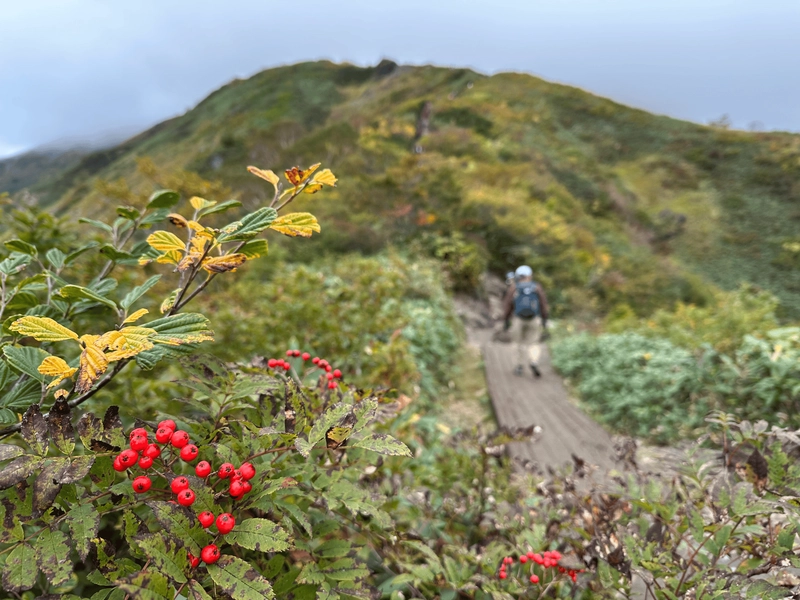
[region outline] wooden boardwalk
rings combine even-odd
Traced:
[[[553,370],[548,351],[543,348],[540,369],[542,373],[541,378],[535,379],[527,366],[522,376],[514,376],[515,352],[514,344],[486,341],[482,346],[488,388],[499,425],[513,428],[538,425],[542,430],[533,441],[509,443],[509,454],[522,463],[535,463],[541,471],[550,468],[557,469],[573,462],[573,454],[590,464],[595,465],[603,472],[614,467],[614,451],[611,438],[603,428],[587,416],[571,402],[560,376]]]

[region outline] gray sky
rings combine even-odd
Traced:
[[[247,0],[0,0],[0,157],[51,142],[125,136],[186,110],[225,82],[275,65],[320,58],[368,65],[386,56],[402,63],[468,66],[487,73],[511,70],[527,72],[572,85],[651,111],[704,123],[728,113],[737,128],[758,120],[765,129],[800,131],[800,0],[529,0],[510,1],[437,0],[309,0],[289,3]]]

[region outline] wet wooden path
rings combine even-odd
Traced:
[[[481,344],[484,360],[488,389],[499,425],[512,428],[538,425],[542,430],[533,441],[509,443],[509,454],[522,463],[535,463],[539,469],[559,468],[573,462],[574,455],[593,465],[597,465],[602,473],[614,466],[614,451],[612,441],[608,433],[571,402],[560,376],[553,370],[548,351],[543,349],[540,367],[542,378],[535,379],[527,367],[522,376],[516,376],[513,372],[515,357],[513,344],[488,341]]]

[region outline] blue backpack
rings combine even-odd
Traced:
[[[517,285],[514,300],[514,311],[516,316],[525,319],[531,319],[540,315],[540,300],[536,282],[525,282]]]

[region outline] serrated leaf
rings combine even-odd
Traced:
[[[64,360],[59,357],[53,356],[47,356],[36,370],[43,375],[50,377],[56,377],[47,386],[48,389],[58,386],[63,380],[72,376],[77,372],[77,368],[70,367]]]
[[[107,306],[116,311],[118,306],[113,301],[86,287],[74,285],[65,285],[57,292],[60,296],[68,300],[87,300],[96,302]]]
[[[38,251],[36,247],[28,243],[18,239],[12,239],[4,242],[4,246],[10,251],[34,257],[38,256]]]
[[[163,209],[170,208],[179,202],[180,198],[179,194],[173,190],[163,189],[153,192],[151,195],[146,206],[148,210],[153,209]]]
[[[41,531],[35,542],[36,562],[39,568],[45,575],[50,585],[57,587],[69,580],[73,571],[73,566],[69,558],[70,549],[67,543],[66,535],[60,531],[47,528]]]
[[[147,571],[141,571],[119,580],[115,582],[119,590],[124,593],[119,596],[120,600],[127,598],[131,600],[172,600],[172,596],[169,592],[169,585],[166,578],[155,570],[148,569]],[[117,599],[112,596],[112,600],[117,600]]]
[[[327,431],[333,426],[337,424],[347,415],[352,411],[351,406],[340,403],[337,403],[325,411],[314,423],[306,439],[299,437],[297,439],[295,445],[298,450],[304,457],[308,457],[311,449],[324,438]]]
[[[303,568],[298,576],[297,583],[316,584],[320,584],[325,581],[325,577],[315,562],[308,562]]]
[[[309,213],[290,213],[277,218],[270,224],[269,228],[291,237],[309,237],[315,232],[320,233],[321,229],[316,217]]]
[[[188,566],[188,562],[185,550],[181,553],[174,541],[166,540],[159,534],[148,534],[137,538],[137,542],[153,565],[163,574],[177,583],[185,583],[187,579],[184,573]]]
[[[182,253],[185,250],[186,244],[175,235],[170,232],[159,230],[149,235],[146,242],[153,248],[163,253],[175,251]]]
[[[47,423],[45,418],[41,412],[38,404],[32,404],[25,412],[22,417],[20,433],[25,441],[36,454],[43,456],[47,454],[49,433]]]
[[[190,580],[186,588],[186,594],[188,600],[213,600],[211,596],[204,590],[202,586],[198,581],[194,580]]]
[[[33,488],[33,515],[39,517],[51,506],[63,486],[58,482],[66,469],[69,465],[69,459],[59,457],[46,460],[43,468],[34,481]]]
[[[11,325],[10,330],[23,336],[32,337],[38,341],[57,342],[72,339],[77,341],[78,337],[76,333],[52,319],[46,317],[26,316],[18,319]]]
[[[218,562],[207,566],[208,572],[214,582],[218,585],[220,589],[234,600],[260,600],[273,598],[274,594],[270,583],[246,562],[236,557],[226,555],[221,557]]]
[[[198,213],[198,218],[204,217],[209,215],[214,214],[220,213],[228,210],[232,208],[237,208],[242,206],[241,202],[234,200],[229,200],[216,205],[201,209]]]
[[[14,548],[7,558],[3,568],[3,589],[7,592],[17,592],[30,589],[35,583],[38,572],[35,557],[35,551],[33,547],[23,543]]]
[[[245,245],[239,251],[248,259],[252,259],[268,255],[268,241],[265,239],[256,239],[246,242]]]
[[[93,385],[107,369],[108,365],[108,359],[102,350],[90,344],[87,344],[80,356],[80,366],[77,379],[75,386],[75,391],[80,394],[86,393],[91,389]]]
[[[256,211],[247,215],[240,221],[235,222],[222,229],[222,232],[217,239],[218,243],[248,241],[269,227],[272,222],[276,219],[277,213],[275,209],[270,207],[262,207]]]
[[[392,436],[385,434],[372,434],[349,443],[351,448],[361,448],[385,455],[411,457],[412,453],[406,445]]]
[[[245,548],[262,552],[279,552],[291,548],[288,538],[288,533],[275,523],[266,519],[252,518],[238,523],[233,531],[225,536],[226,542]]]
[[[151,277],[142,284],[136,287],[127,294],[120,303],[120,306],[126,311],[130,309],[130,307],[160,280],[161,275],[156,275]]]
[[[79,557],[82,561],[86,559],[93,544],[92,540],[97,537],[100,521],[100,516],[95,507],[90,503],[78,505],[67,513],[66,521],[72,534],[72,539]]]
[[[48,379],[37,370],[40,364],[50,355],[42,349],[29,346],[4,346],[3,352],[9,365],[19,371],[31,377],[39,383],[46,383]]]
[[[324,558],[338,558],[347,556],[351,551],[353,547],[351,542],[347,540],[333,539],[334,540],[329,540],[320,545],[314,552],[315,555]]]
[[[58,450],[64,454],[70,455],[74,450],[75,442],[74,431],[71,420],[71,410],[69,405],[66,401],[58,400],[51,408],[47,417],[47,423],[51,440]]]
[[[183,508],[163,501],[147,501],[146,503],[151,509],[156,520],[162,525],[164,533],[183,543],[195,556],[200,556],[201,549],[209,543],[209,537],[199,524],[196,518]]]
[[[62,484],[70,484],[75,483],[83,479],[88,474],[96,459],[95,455],[82,455],[71,458],[69,463],[64,471],[60,475],[57,481]]]
[[[236,270],[240,266],[248,259],[244,253],[236,253],[227,255],[214,257],[205,259],[202,264],[203,269],[210,273],[222,273]]]

